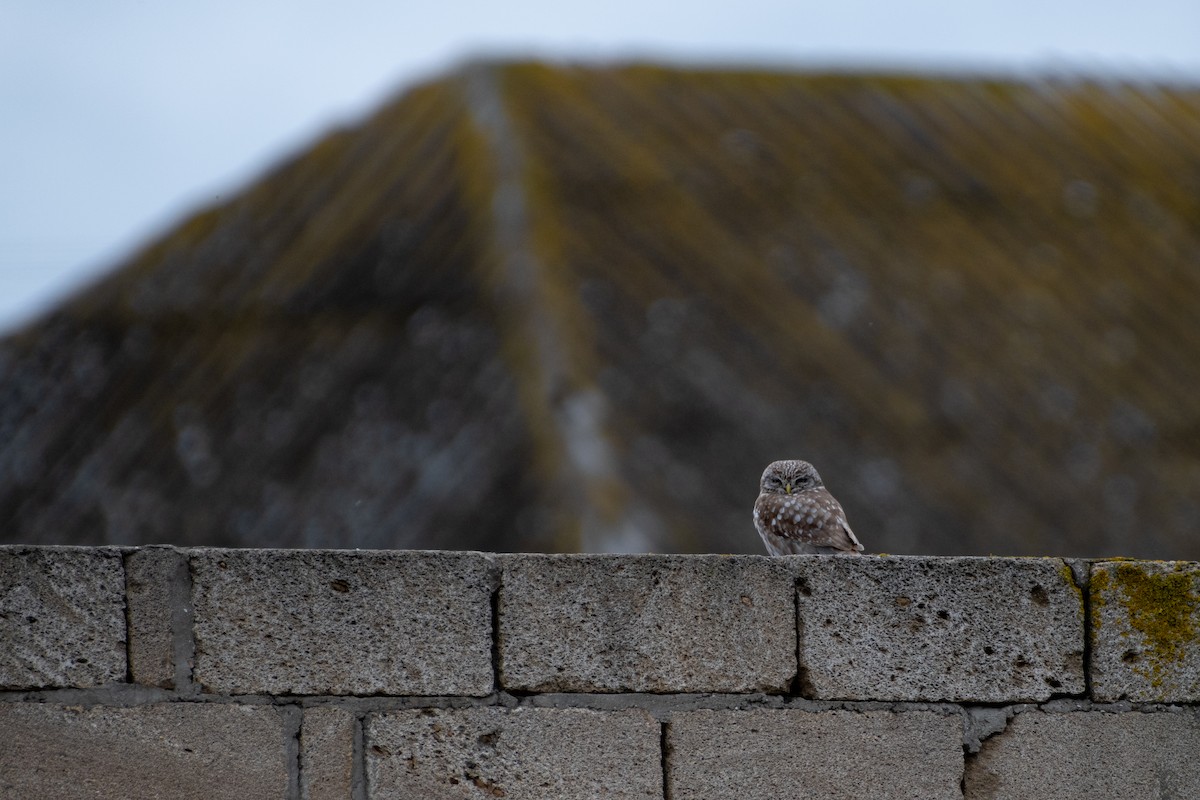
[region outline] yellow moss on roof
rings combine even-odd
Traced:
[[[174,407],[199,403],[215,420],[251,407],[239,397],[265,371],[283,386],[312,360],[351,361],[340,401],[388,373],[395,393],[431,415],[458,397],[427,397],[389,370],[402,355],[440,358],[414,345],[432,314],[479,326],[502,355],[528,441],[508,449],[530,459],[532,518],[550,520],[556,549],[578,548],[581,512],[655,531],[660,549],[749,549],[745,492],[769,459],[797,454],[817,462],[871,549],[983,553],[1153,554],[1193,548],[1200,475],[1200,373],[1190,367],[1200,349],[1200,150],[1200,89],[1146,84],[665,68],[651,65],[580,67],[519,63],[474,66],[413,89],[366,120],[325,137],[240,193],[197,213],[51,315],[64,342],[101,340],[114,360],[88,431],[33,435],[65,482],[130,417],[156,420],[145,446],[171,461]],[[287,472],[311,465],[344,423],[335,409],[291,448],[253,453]],[[50,519],[57,499],[48,487],[35,498],[0,494],[32,520]],[[572,424],[593,429],[593,449],[580,456],[563,438]],[[74,374],[73,356],[47,357],[47,386]],[[126,341],[152,343],[141,361],[126,357]],[[490,365],[489,349],[445,348]],[[596,406],[571,423],[580,398]],[[421,414],[395,423],[424,431]],[[381,363],[353,361],[367,350]]]

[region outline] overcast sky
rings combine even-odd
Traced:
[[[1023,0],[931,0],[907,2],[861,0],[656,3],[649,0],[615,0],[583,5],[557,0],[390,2],[383,0],[208,0],[194,3],[139,0],[0,0],[0,333],[11,329],[119,261],[195,208],[234,192],[288,153],[304,146],[332,124],[357,118],[405,87],[480,55],[656,60],[687,64],[714,63],[1016,73],[1076,73],[1160,78],[1200,83],[1200,0],[1143,0],[1139,2]]]

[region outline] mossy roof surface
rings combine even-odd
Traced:
[[[6,389],[0,407],[0,513],[6,540],[576,549],[759,550],[749,516],[761,467],[777,457],[814,461],[868,549],[888,552],[1119,555],[1200,559],[1200,114],[1200,89],[1084,80],[1016,80],[515,64],[478,64],[409,92],[359,125],[333,133],[222,205],[201,212],[0,348]]]

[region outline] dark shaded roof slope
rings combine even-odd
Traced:
[[[1062,554],[1200,558],[1200,89],[1076,80],[1034,82],[507,64],[474,66],[411,92],[356,128],[335,133],[227,203],[196,216],[45,319],[0,344],[0,519],[5,541],[720,551],[761,549],[749,519],[759,473],[770,459],[801,456],[816,463],[869,550],[933,553]]]

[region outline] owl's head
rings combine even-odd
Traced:
[[[809,462],[798,460],[784,460],[773,462],[767,466],[761,478],[760,489],[762,493],[792,494],[809,489],[823,486],[822,480],[814,467]]]

